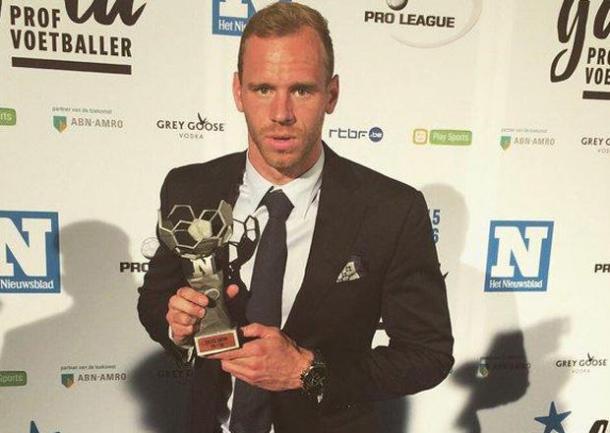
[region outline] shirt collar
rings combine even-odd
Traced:
[[[250,209],[250,213],[254,213],[263,196],[271,189],[281,189],[286,195],[294,206],[291,216],[296,215],[304,218],[317,196],[320,189],[325,156],[323,147],[319,158],[311,168],[300,176],[283,185],[276,185],[266,179],[256,170],[247,156],[243,182],[243,189],[240,194],[246,193]]]

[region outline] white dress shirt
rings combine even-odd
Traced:
[[[247,156],[243,180],[239,190],[239,195],[233,209],[233,219],[244,222],[249,215],[257,219],[261,235],[268,221],[268,212],[265,206],[257,207],[265,194],[271,189],[281,189],[289,199],[294,206],[286,222],[287,242],[287,258],[282,293],[282,309],[281,328],[285,324],[303,280],[311,246],[318,207],[323,165],[325,157],[323,148],[321,154],[313,166],[299,177],[283,185],[275,185],[266,179],[256,170]],[[230,411],[232,404],[235,379],[231,377],[231,389],[226,410],[218,414],[223,433],[229,433]],[[240,276],[246,287],[250,286],[257,249],[250,259],[241,266]],[[232,241],[239,241],[243,231],[240,224],[234,224],[234,231]],[[230,260],[235,259],[236,250],[230,248]],[[193,352],[194,347],[186,345],[178,345]],[[173,336],[170,327],[169,336],[173,341]],[[274,432],[273,426],[270,433]],[[192,357],[190,352],[188,358]]]
[[[243,222],[250,214],[258,220],[261,235],[266,225],[268,220],[268,212],[265,206],[258,206],[265,194],[271,189],[281,189],[294,206],[286,222],[287,242],[287,255],[286,268],[283,282],[282,301],[282,319],[281,326],[283,327],[302,283],[311,245],[317,212],[324,156],[323,151],[317,162],[304,174],[286,184],[280,186],[274,185],[257,172],[253,165],[247,160],[242,184],[239,190],[239,195],[233,210],[233,218]],[[255,255],[241,267],[241,277],[246,287],[250,287],[253,270]],[[237,241],[242,232],[236,229],[233,240]],[[233,261],[235,252],[231,248]]]
[[[304,174],[284,185],[275,185],[264,178],[254,167],[247,157],[243,181],[239,191],[239,195],[233,210],[234,219],[244,221],[250,214],[258,220],[261,235],[268,221],[268,212],[265,206],[258,207],[264,195],[271,189],[281,189],[289,199],[294,206],[286,222],[287,242],[287,258],[282,293],[282,312],[281,327],[285,324],[303,280],[311,246],[316,218],[318,210],[319,197],[324,161],[324,150],[314,165]],[[241,277],[246,287],[250,287],[256,251],[251,259],[241,267]],[[219,413],[223,433],[229,433],[229,418]],[[238,241],[242,233],[236,229],[232,240]],[[233,393],[232,391],[228,401],[229,411],[232,406]],[[231,249],[231,261],[236,253]],[[235,383],[232,376],[232,390]],[[237,229],[240,224],[234,224]]]

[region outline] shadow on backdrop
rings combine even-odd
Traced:
[[[456,423],[459,428],[470,433],[481,433],[481,427],[477,414],[478,410],[487,409],[514,402],[524,396],[529,386],[529,364],[525,352],[523,333],[519,329],[511,332],[504,333],[495,337],[490,348],[480,360],[464,364],[454,371],[453,380],[470,390],[470,397]]]
[[[108,372],[118,373],[133,356],[134,346],[141,335],[124,331],[138,327],[136,308],[136,281],[131,275],[119,273],[119,262],[129,258],[129,240],[126,234],[116,226],[99,221],[82,221],[60,228],[62,276],[62,292],[73,299],[71,307],[66,311],[14,329],[6,333],[0,363],[3,369],[28,371],[28,396],[7,399],[7,412],[26,417],[39,413],[42,409],[58,413],[78,412],[80,418],[93,424],[113,410],[111,405],[93,405],[85,401],[74,402],[72,392],[63,388],[61,378],[61,366],[98,365],[116,365],[116,369]],[[104,384],[100,389],[120,393],[121,381]],[[30,298],[33,308],[40,308],[46,298],[34,296]],[[90,383],[80,383],[75,381],[73,387],[97,386]],[[29,314],[26,308],[22,314]]]
[[[549,399],[557,401],[560,390],[568,379],[568,372],[554,370],[552,357],[559,346],[559,338],[564,332],[567,321],[563,319],[553,319],[526,329],[510,331],[497,335],[483,357],[477,360],[464,364],[454,371],[453,380],[469,390],[470,396],[455,425],[467,433],[480,433],[482,430],[478,412],[485,409],[490,409],[516,402],[529,392],[528,402],[547,410]],[[490,420],[497,419],[497,425],[486,424],[485,432],[494,433],[506,425],[506,419],[502,417],[490,417]],[[534,364],[538,371],[545,371],[545,377],[530,377],[530,368]],[[526,352],[526,341],[529,348],[529,356]],[[520,413],[517,408],[514,413]]]
[[[135,292],[136,281],[132,278],[125,281],[124,276],[119,275],[118,264],[121,259],[129,256],[129,240],[126,234],[117,227],[100,221],[83,221],[62,227],[60,231],[62,276],[62,292],[73,299],[72,306],[65,312],[12,330],[6,335],[5,348],[0,359],[2,365],[22,364],[29,359],[38,359],[41,364],[52,364],[57,371],[63,362],[69,363],[80,359],[84,353],[101,362],[118,353],[129,353],[130,347],[116,336],[132,322],[137,323],[135,316],[135,297],[128,298],[127,291]],[[26,343],[33,341],[45,341],[44,346]],[[34,295],[31,302],[41,302]]]
[[[469,211],[464,196],[451,185],[441,184],[430,184],[422,188],[431,210],[431,218],[434,225],[435,207],[440,210],[437,247],[442,270],[445,274],[455,344],[454,349],[456,361],[463,364],[455,366],[450,380],[467,389],[469,393],[465,406],[458,415],[456,426],[467,433],[481,433],[481,426],[477,411],[510,403],[522,397],[528,389],[529,379],[523,334],[519,329],[519,318],[514,293],[486,294],[483,287],[484,275],[480,270],[463,261],[462,256],[466,248],[467,235],[470,223]],[[472,353],[480,353],[481,342],[491,341],[489,348],[477,359],[463,363]],[[470,253],[476,256],[485,257],[485,246],[469,245]],[[486,226],[479,229],[486,232]],[[494,338],[490,341],[490,336],[495,334]],[[488,430],[495,433],[500,430]]]
[[[438,252],[441,270],[445,276],[450,308],[452,303],[452,296],[456,296],[452,289],[459,275],[467,274],[468,275],[475,274],[476,271],[464,272],[464,267],[459,260],[464,247],[467,227],[468,215],[467,209],[462,195],[449,185],[441,184],[432,184],[424,186],[421,190],[431,211],[431,219],[434,227],[438,230],[435,234],[437,241],[436,247]],[[408,396],[376,403],[379,422],[379,431],[385,433],[408,433],[410,429],[411,404]],[[435,214],[434,209],[440,207],[440,214]],[[453,311],[449,310],[453,320]],[[436,217],[441,219],[435,221]]]
[[[159,351],[144,359],[130,372],[130,391],[140,403],[142,407],[141,419],[145,427],[156,433],[187,433],[190,400],[191,380],[191,369],[179,368],[171,357],[163,351]]]
[[[470,220],[467,204],[462,194],[453,187],[445,184],[430,184],[421,188],[431,209],[440,208],[441,215],[438,248],[442,271],[447,274],[446,279],[455,344],[456,359],[462,359],[462,363],[456,365],[451,380],[468,391],[468,398],[454,425],[466,433],[494,433],[505,431],[507,419],[494,411],[481,422],[481,411],[512,404],[510,411],[516,415],[511,420],[514,432],[537,426],[533,419],[522,419],[518,415],[526,410],[521,404],[540,408],[540,415],[545,415],[551,400],[557,401],[560,390],[567,381],[570,373],[566,370],[558,371],[553,366],[559,346],[559,339],[566,332],[568,321],[564,318],[552,319],[522,330],[520,326],[516,296],[532,296],[531,293],[504,292],[500,293],[484,293],[484,273],[465,262],[461,258],[465,249]],[[468,245],[471,254],[481,256],[483,265],[487,253],[485,245]],[[489,226],[479,227],[487,237]],[[481,353],[476,359],[468,360],[474,353]],[[530,364],[537,367],[533,370],[529,369]],[[527,392],[527,402],[522,401]],[[488,349],[478,349],[482,345]]]

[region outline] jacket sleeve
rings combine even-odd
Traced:
[[[328,350],[322,354],[326,357],[328,372],[327,383],[320,409],[343,407],[360,402],[386,399],[414,393],[436,386],[447,376],[454,362],[452,355],[453,342],[444,279],[441,274],[426,203],[421,193],[417,192],[410,208],[406,211],[394,244],[387,245],[394,250],[382,279],[381,315],[389,341],[389,345],[348,353],[344,350]]]
[[[175,357],[179,362],[187,362],[187,351],[178,347],[170,340],[168,331],[169,325],[166,319],[169,299],[174,295],[179,288],[188,285],[182,273],[179,258],[168,249],[159,239],[160,245],[149,264],[149,270],[145,275],[143,285],[139,288],[138,311],[140,320],[152,339],[158,342]],[[168,191],[172,172],[170,172],[163,183],[160,196],[162,214],[167,215],[169,206]]]

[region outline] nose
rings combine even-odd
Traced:
[[[273,122],[283,125],[291,125],[296,121],[294,113],[293,101],[292,101],[290,93],[286,92],[277,92],[274,96],[271,107],[270,116]]]

